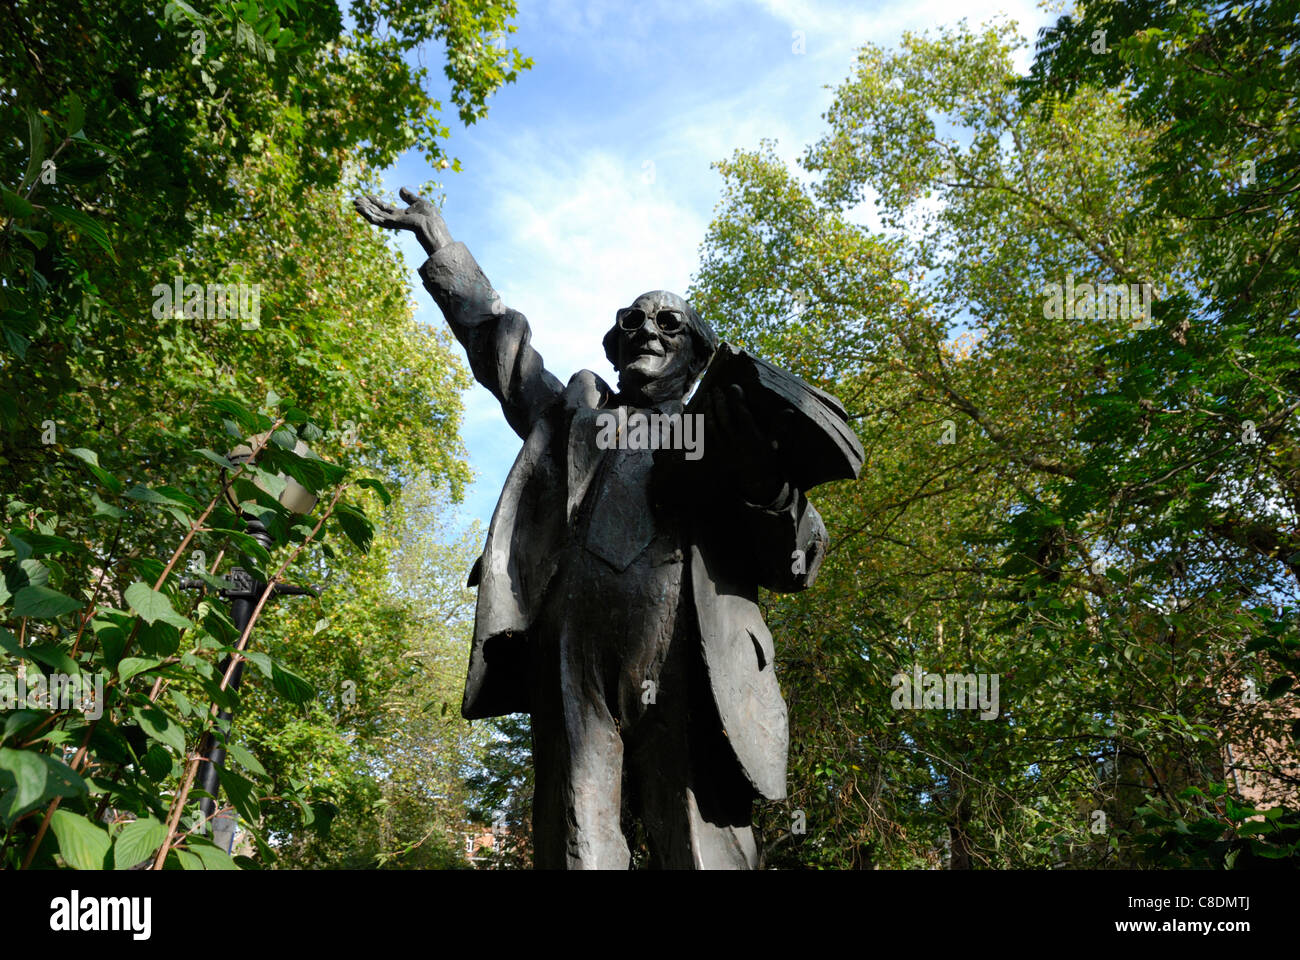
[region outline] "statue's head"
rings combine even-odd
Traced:
[[[617,311],[615,324],[604,337],[603,344],[606,355],[619,374],[619,389],[624,393],[655,401],[682,397],[699,374],[707,365],[718,344],[717,336],[706,321],[679,295],[658,289],[638,296],[630,306]]]

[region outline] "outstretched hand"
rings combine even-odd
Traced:
[[[407,187],[403,187],[399,192],[402,199],[410,205],[403,209],[371,195],[354,198],[354,208],[370,223],[385,229],[412,231],[428,253],[432,254],[453,241],[440,213],[434,205]]]

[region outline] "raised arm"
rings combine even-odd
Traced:
[[[466,351],[474,377],[492,392],[501,404],[509,425],[524,439],[544,410],[562,394],[562,383],[544,368],[541,355],[530,345],[531,331],[524,315],[505,306],[465,246],[453,240],[437,208],[405,187],[400,196],[411,205],[404,210],[371,196],[355,198],[354,207],[370,222],[384,229],[411,230],[429,255],[419,271],[425,286],[439,306],[453,332]]]

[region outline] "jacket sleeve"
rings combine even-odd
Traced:
[[[464,244],[456,241],[440,249],[423,264],[419,272],[425,286],[442,311],[453,332],[466,351],[474,377],[498,399],[509,424],[521,438],[526,438],[542,412],[564,392],[561,382],[543,366],[542,356],[530,345],[531,331],[524,315],[505,306]]]
[[[820,514],[800,490],[791,488],[781,505],[765,507],[744,503],[738,508],[736,520],[740,534],[738,540],[748,548],[752,575],[758,584],[774,592],[789,593],[803,590],[813,585],[828,545],[828,536]]]

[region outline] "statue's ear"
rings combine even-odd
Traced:
[[[619,369],[618,358],[618,342],[619,328],[616,323],[605,335],[602,342],[606,357],[617,373]]]
[[[696,331],[692,331],[692,335],[689,339],[692,347],[693,353],[691,368],[693,378],[697,377],[706,370],[715,352],[715,347]]]

